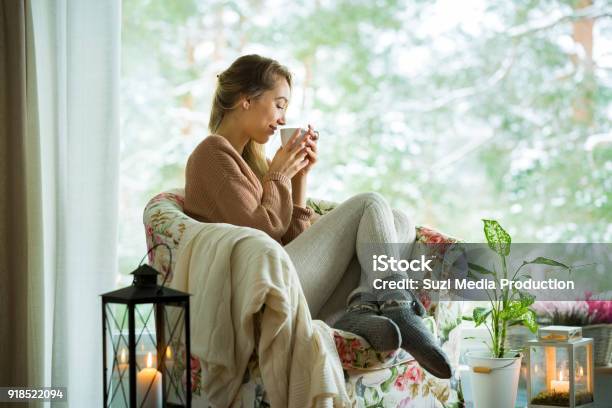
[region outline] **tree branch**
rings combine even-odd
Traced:
[[[551,28],[563,22],[585,19],[593,19],[593,20],[604,17],[612,17],[612,9],[602,9],[596,6],[591,6],[586,8],[580,9],[546,21],[531,22],[526,24],[510,28],[505,33],[512,38],[519,38],[533,33]]]
[[[475,86],[453,90],[447,93],[445,96],[439,97],[432,102],[424,106],[423,102],[418,101],[410,104],[406,107],[409,111],[421,113],[428,113],[445,107],[458,100],[468,98],[484,92],[492,88],[504,79],[508,74],[515,60],[517,48],[514,45],[509,56],[503,62],[493,75],[484,81]]]

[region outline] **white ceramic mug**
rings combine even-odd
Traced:
[[[287,128],[283,128],[280,130],[281,138],[281,142],[282,146],[285,146],[289,140],[293,135],[298,128],[296,127],[285,127]],[[304,138],[306,133],[307,133],[307,129],[301,129],[300,136],[297,140],[296,143],[300,143]],[[319,135],[318,131],[314,131],[314,132],[317,136]]]

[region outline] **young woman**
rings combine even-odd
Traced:
[[[185,210],[188,215],[203,222],[220,222],[260,229],[283,245],[295,266],[312,315],[316,316],[331,304],[346,301],[348,308],[332,326],[363,336],[377,351],[394,350],[401,346],[413,355],[426,370],[442,379],[450,377],[451,371],[447,358],[422,322],[423,307],[411,292],[404,290],[373,290],[373,280],[396,281],[408,276],[387,272],[373,272],[370,267],[374,247],[391,253],[396,246],[384,244],[413,241],[415,232],[413,223],[401,212],[392,210],[381,195],[374,193],[359,194],[347,200],[313,224],[313,211],[306,206],[306,188],[310,171],[317,162],[317,135],[309,124],[305,139],[301,141],[297,130],[286,145],[278,149],[271,161],[266,159],[264,148],[279,126],[285,125],[285,114],[291,98],[292,76],[287,69],[274,60],[256,55],[247,55],[239,58],[227,69],[219,75],[209,123],[211,134],[200,143],[189,157],[186,168]]]

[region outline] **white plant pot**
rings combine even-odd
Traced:
[[[514,408],[517,394],[522,356],[514,357],[516,353],[508,353],[502,358],[492,358],[489,351],[471,351],[466,354],[467,362],[470,368],[470,378],[474,408]]]

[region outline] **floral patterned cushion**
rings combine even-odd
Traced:
[[[351,370],[347,370],[347,392],[356,402],[358,407],[405,408],[419,408],[428,407],[437,408],[458,406],[457,394],[450,388],[448,380],[442,380],[432,376],[422,369],[416,361],[413,360],[393,367],[366,372]]]
[[[427,373],[416,361],[411,359],[389,367],[365,370],[355,369],[344,369],[347,393],[357,407],[400,408],[447,407],[457,408],[461,406],[457,392],[450,385],[450,381],[436,378]],[[257,355],[253,354],[244,376],[242,385],[238,393],[236,406],[260,408],[266,408],[270,406],[259,368]],[[194,407],[210,408],[206,397],[201,393],[201,389],[194,389]],[[201,375],[200,361],[192,361],[192,364]]]
[[[183,212],[184,202],[184,190],[180,189],[170,191],[158,194],[149,201],[144,210],[143,217],[147,247],[150,250],[157,244],[167,244],[174,255],[181,240],[188,224],[197,222],[189,217]],[[149,264],[159,271],[164,275],[158,278],[162,281],[166,274],[171,273],[167,280],[167,284],[172,281],[172,272],[174,269],[175,258],[170,262],[170,252],[165,248],[159,247],[152,251],[149,250],[148,256]]]

